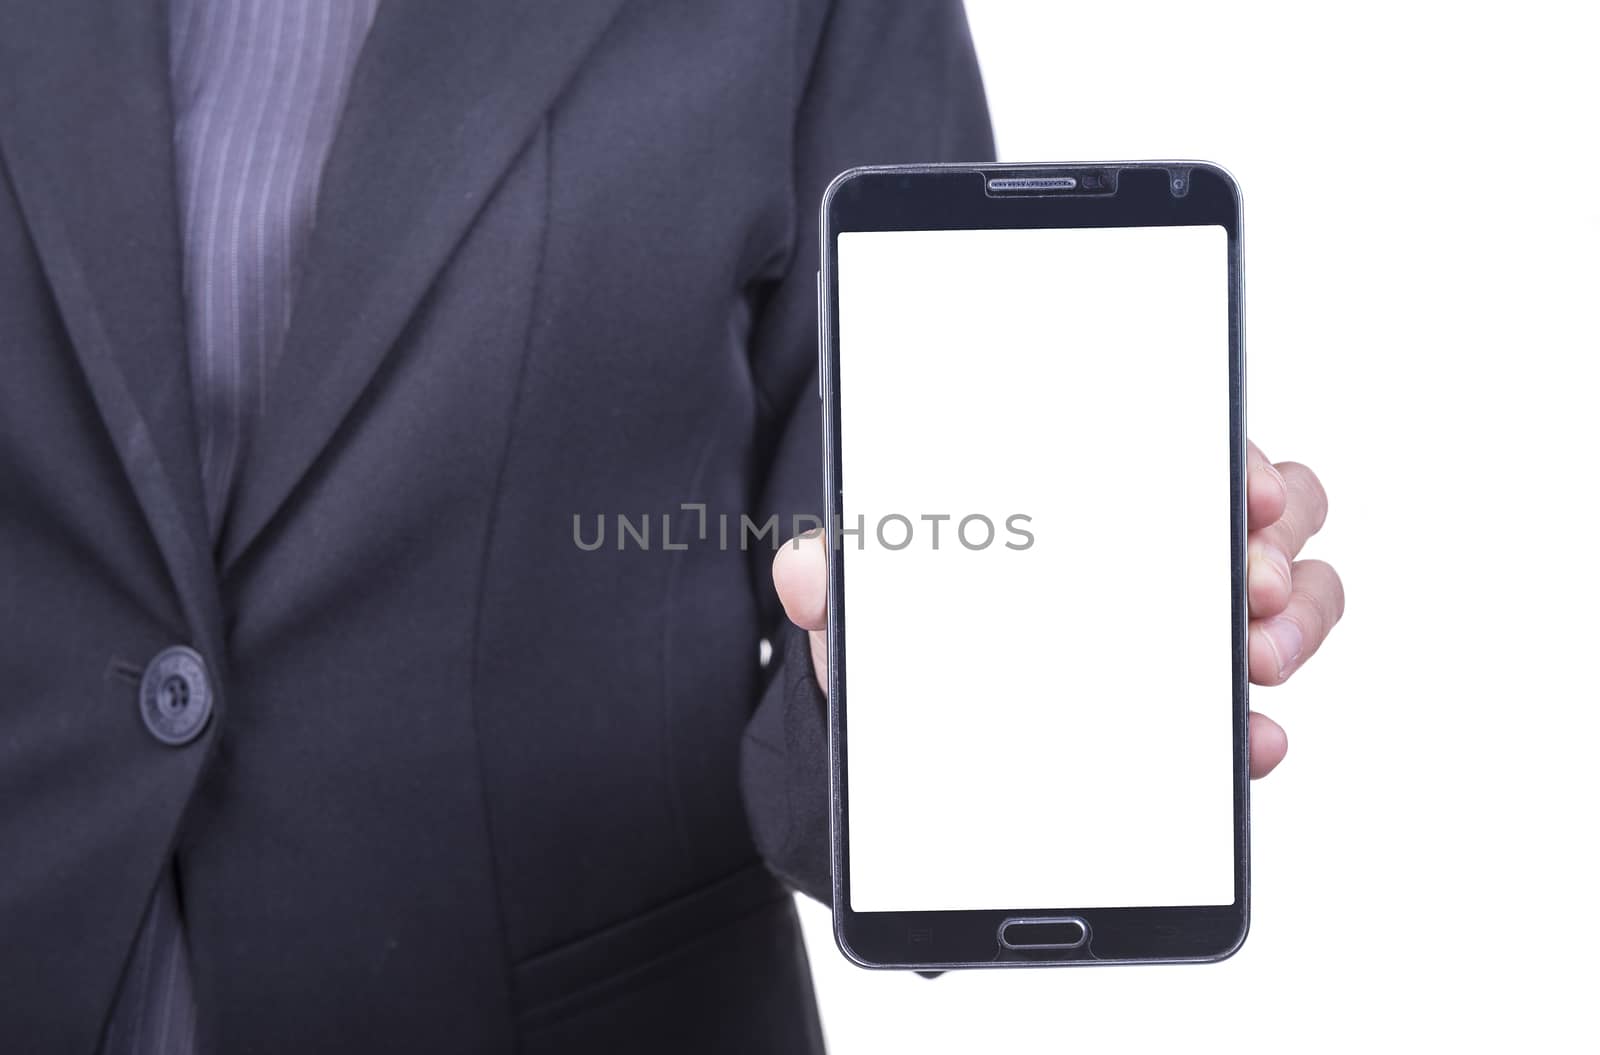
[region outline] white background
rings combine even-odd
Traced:
[[[1600,583],[1594,560],[1600,385],[1600,137],[1595,132],[1600,85],[1590,4],[1117,2],[969,0],[1002,159],[1060,161],[1196,155],[1226,164],[1244,187],[1250,427],[1269,456],[1313,465],[1333,497],[1330,521],[1306,553],[1334,561],[1349,591],[1346,617],[1328,644],[1287,687],[1254,690],[1253,703],[1288,727],[1290,756],[1253,794],[1254,925],[1242,952],[1222,965],[978,972],[929,979],[856,969],[834,950],[827,910],[802,903],[827,1038],[833,1053],[1594,1050],[1597,938],[1600,692],[1594,671]]]
[[[844,540],[851,898],[857,911],[1225,905],[1234,901],[1234,792],[1227,233],[1221,226],[841,233],[838,254],[844,524],[864,523],[860,541]],[[1175,623],[1188,628],[1151,660],[1152,631]],[[1005,527],[1017,513],[1029,516],[1030,546]],[[960,648],[928,638],[929,623],[942,624]],[[948,516],[935,549],[930,514]],[[1147,610],[1152,595],[1166,600],[1158,623]]]

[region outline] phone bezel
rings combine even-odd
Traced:
[[[1245,381],[1241,200],[1237,183],[1222,167],[1203,161],[1143,161],[1058,164],[948,164],[857,167],[841,173],[828,187],[821,202],[822,268],[819,274],[819,382],[823,405],[827,538],[839,539],[842,497],[839,407],[837,235],[845,231],[937,230],[1220,225],[1227,231],[1229,320],[1229,413],[1235,820],[1234,830],[1235,902],[1227,906],[1160,906],[1117,908],[1021,906],[999,910],[856,912],[849,907],[848,808],[844,614],[846,595],[843,547],[830,547],[828,616],[830,793],[834,934],[842,953],[862,966],[931,970],[972,967],[1164,962],[1211,962],[1227,958],[1243,944],[1249,926],[1248,615],[1245,581]],[[1005,923],[1019,919],[1081,919],[1089,938],[1072,949],[1014,948],[999,938]],[[990,177],[1057,179],[1110,173],[1115,192],[989,193]],[[1170,180],[1180,171],[1187,179],[1187,192],[1175,195]]]

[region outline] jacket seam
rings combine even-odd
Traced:
[[[540,206],[538,251],[529,285],[531,295],[504,438],[489,497],[490,503],[479,559],[472,628],[469,644],[468,705],[477,769],[478,788],[498,927],[500,933],[504,992],[511,1035],[511,1051],[520,1053],[522,1046],[515,992],[515,954],[507,922],[508,916],[490,799],[479,714],[479,681],[482,664],[482,634],[490,559],[496,539],[505,481],[531,359],[540,303],[546,286],[544,271],[552,234],[550,229],[555,117],[553,107],[522,152],[523,156],[538,143],[542,148],[543,185]]]

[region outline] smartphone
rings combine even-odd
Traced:
[[[938,970],[961,967],[1219,960],[1239,949],[1248,928],[1247,604],[1245,590],[1245,423],[1240,192],[1218,165],[1187,161],[1047,165],[951,164],[850,169],[831,182],[822,202],[823,266],[818,279],[830,576],[828,620],[834,924],[840,950],[862,966]]]

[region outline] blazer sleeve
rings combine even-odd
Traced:
[[[787,265],[760,297],[751,346],[753,368],[768,414],[758,521],[776,514],[785,535],[798,517],[820,517],[823,502],[821,405],[817,396],[816,273],[819,266],[818,212],[823,191],[834,176],[853,165],[994,159],[994,145],[982,84],[963,8],[958,0],[835,0],[801,36],[815,42],[797,63],[799,91],[794,143],[794,235]],[[771,550],[755,547],[753,574],[772,651],[762,694],[746,730],[741,755],[741,783],[754,841],[771,870],[797,889],[825,903],[831,902],[827,702],[812,672],[806,637],[785,620],[770,579]]]

